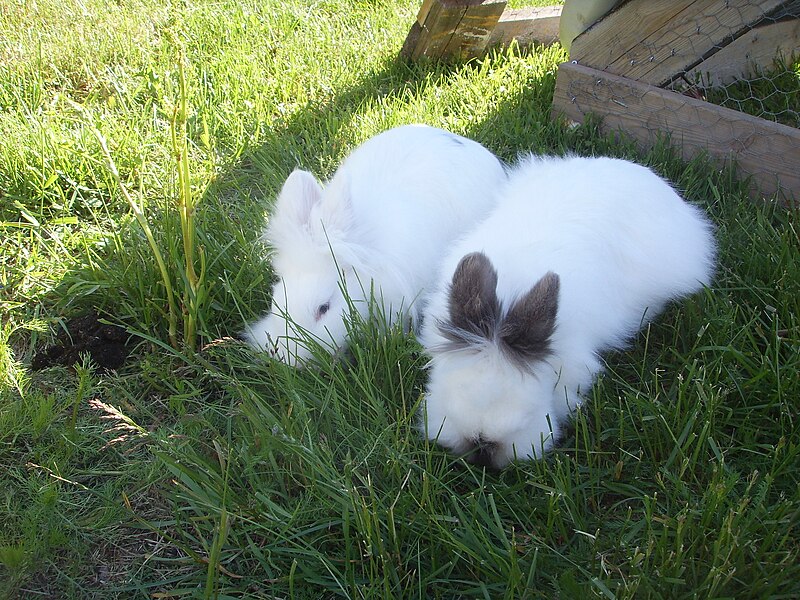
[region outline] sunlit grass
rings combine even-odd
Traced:
[[[710,102],[758,117],[785,124],[795,128],[800,127],[800,61],[791,62],[781,59],[776,61],[771,68],[761,69],[751,77],[723,87],[711,88],[706,93],[706,99]]]
[[[114,3],[15,0],[0,12],[0,403],[0,595],[12,597],[347,597],[616,598],[793,597],[800,594],[798,399],[800,395],[800,262],[796,212],[751,203],[740,181],[700,159],[687,164],[663,146],[643,155],[627,144],[602,137],[592,124],[572,130],[548,118],[560,48],[498,52],[464,65],[408,64],[395,59],[418,7],[416,2],[191,2],[172,7],[145,0]],[[350,355],[334,359],[320,352],[317,367],[299,371],[271,361],[231,338],[269,306],[270,261],[258,238],[272,200],[291,169],[299,165],[325,178],[355,145],[388,127],[421,121],[476,138],[509,162],[524,151],[617,155],[651,165],[708,212],[717,226],[721,263],[713,288],[671,308],[627,350],[606,357],[608,367],[557,450],[543,461],[515,464],[499,474],[468,466],[420,437],[415,418],[425,381],[425,357],[412,335],[357,320]],[[92,309],[129,331],[134,354],[116,374],[87,363],[31,371],[31,360],[74,316]],[[196,314],[197,353],[170,343],[169,305],[161,267],[119,184],[134,197],[176,290],[187,290],[186,229],[176,208],[180,189],[192,195],[195,242],[205,255],[205,294]],[[70,100],[90,115],[119,171],[117,182],[96,136]],[[172,120],[181,97],[188,102],[185,137]],[[185,49],[185,95],[180,91],[179,49]],[[176,146],[191,173],[177,177]]]

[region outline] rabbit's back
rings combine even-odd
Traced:
[[[710,224],[699,210],[683,201],[667,183],[647,168],[615,158],[529,157],[512,170],[493,213],[453,248],[446,259],[441,280],[446,281],[463,255],[476,251],[484,251],[498,270],[497,296],[511,300],[520,296],[549,270],[559,274],[561,281],[560,305],[557,330],[554,339],[580,339],[582,344],[600,350],[618,346],[638,330],[642,323],[656,315],[669,300],[689,294],[708,284],[713,273],[714,245]]]
[[[602,259],[612,273],[616,272],[632,285],[670,287],[680,294],[696,289],[698,281],[707,284],[713,272],[714,246],[710,224],[701,211],[683,200],[668,183],[646,167],[621,159],[578,157],[554,158],[530,157],[519,165],[511,177],[503,194],[503,220],[516,223],[519,235],[527,230],[531,238],[545,247],[564,247],[570,250],[552,258],[566,267],[583,268],[582,274],[589,275],[596,270],[595,256]],[[517,211],[526,218],[513,218]],[[570,265],[577,259],[584,259],[577,265]]]
[[[427,259],[434,255],[438,261],[447,246],[467,228],[488,214],[499,186],[503,184],[506,178],[503,166],[493,154],[476,142],[436,128],[418,125],[409,125],[389,130],[365,142],[344,163],[329,184],[329,194],[345,188],[350,195],[354,216],[358,223],[358,235],[364,235],[364,244],[376,249],[381,256],[395,256],[399,263]]]

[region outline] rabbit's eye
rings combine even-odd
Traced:
[[[318,307],[317,312],[316,318],[318,319],[325,315],[328,311],[330,308],[330,302],[326,302]]]

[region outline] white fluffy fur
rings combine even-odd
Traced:
[[[562,422],[580,402],[602,367],[599,352],[622,347],[646,322],[656,316],[669,301],[697,291],[712,280],[716,250],[711,225],[700,210],[684,202],[667,183],[645,167],[612,158],[528,157],[512,170],[495,210],[486,220],[452,247],[443,262],[439,283],[424,312],[421,340],[431,358],[423,424],[426,435],[458,453],[468,452],[479,442],[491,444],[493,465],[501,467],[514,458],[538,458],[557,440]],[[559,303],[549,357],[523,369],[511,363],[492,340],[464,349],[452,349],[438,327],[450,319],[448,300],[453,273],[462,256],[483,251],[498,272],[497,295],[506,308],[550,270],[560,276]]]
[[[311,353],[301,340],[307,333],[334,351],[345,343],[347,304],[339,286],[343,285],[361,316],[368,316],[368,300],[374,294],[388,320],[418,316],[421,295],[435,280],[437,264],[454,239],[489,214],[497,188],[506,180],[504,168],[495,156],[478,143],[439,129],[413,124],[383,132],[364,143],[347,158],[324,188],[307,172],[297,170],[287,178],[263,237],[274,250],[273,265],[279,280],[273,290],[273,307],[267,316],[246,328],[245,336],[252,345],[269,350],[285,362],[303,364]],[[326,304],[328,310],[322,314],[319,309]]]

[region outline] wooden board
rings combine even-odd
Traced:
[[[441,57],[454,32],[464,15],[467,7],[461,6],[446,6],[438,0],[434,0],[427,8],[425,19],[418,34],[415,47],[410,50],[410,58],[417,60],[423,57],[437,58]]]
[[[559,24],[559,40],[563,48],[569,52],[573,40],[601,19],[624,0],[568,0],[564,5]]]
[[[443,53],[444,55],[461,59],[465,59],[481,55],[485,50],[494,29],[505,9],[507,4],[507,0],[484,0],[480,4],[469,6],[466,10]]]
[[[415,60],[425,57],[434,59],[445,58],[463,59],[479,55],[485,50],[493,29],[507,4],[506,0],[424,0],[415,22],[404,44],[401,54]]]
[[[549,45],[559,40],[559,26],[562,9],[561,5],[536,8],[506,9],[495,26],[491,37],[488,42],[488,46],[507,45],[514,39],[522,46],[530,45],[535,43]]]
[[[445,6],[461,6],[463,7],[481,4],[485,0],[423,0],[423,3],[417,15],[417,21],[421,27],[424,25],[431,8],[435,3],[439,3]]]
[[[659,86],[666,85],[699,63],[702,59],[728,43],[733,38],[760,21],[763,17],[787,4],[786,0],[659,0],[628,0],[573,41],[569,57],[581,64],[614,74]]]
[[[433,4],[437,2],[437,0],[424,0],[422,6],[421,6],[417,16],[417,21],[420,26],[424,26],[425,22]]]
[[[590,112],[601,117],[603,130],[609,132],[621,131],[636,139],[644,148],[652,145],[660,135],[669,134],[672,142],[687,160],[702,150],[723,163],[734,159],[741,174],[753,176],[754,195],[771,197],[778,192],[788,202],[800,202],[800,130],[707,103],[701,100],[577,64],[565,63],[559,66],[552,113],[554,117],[561,114],[574,121],[581,123]]]
[[[748,31],[692,69],[686,76],[687,82],[704,87],[724,86],[742,79],[750,79],[772,68],[776,59],[780,57],[789,60],[793,57],[800,56],[800,18],[764,25]]]

